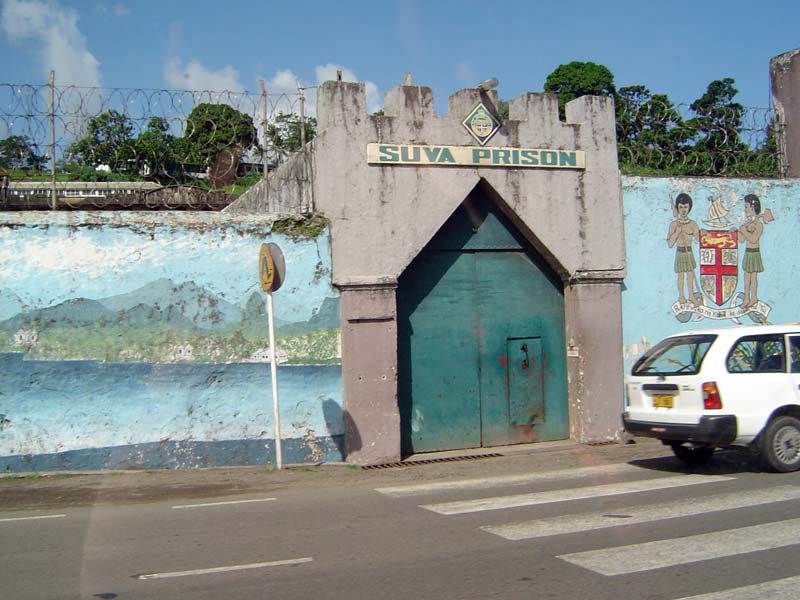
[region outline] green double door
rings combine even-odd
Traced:
[[[563,287],[511,223],[484,196],[473,194],[454,214],[403,274],[398,284],[398,393],[404,454],[430,451],[564,439],[568,434]]]

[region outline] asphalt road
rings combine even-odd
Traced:
[[[591,447],[563,444],[502,451],[506,456],[365,471],[339,466],[271,472],[263,469],[213,470],[185,473],[137,473],[4,479],[0,487],[0,596],[13,600],[117,598],[238,598],[457,599],[461,598],[676,599],[733,590],[725,596],[703,596],[703,600],[751,598],[797,598],[800,572],[795,556],[800,544],[800,474],[780,475],[762,472],[747,455],[723,453],[705,468],[686,469],[659,445],[646,443],[629,446]]]

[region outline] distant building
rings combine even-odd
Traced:
[[[17,346],[30,347],[35,346],[38,342],[38,331],[31,329],[19,329],[14,335],[14,344]]]

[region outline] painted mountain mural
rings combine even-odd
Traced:
[[[6,309],[19,307],[20,311],[0,322],[0,352],[23,352],[28,360],[98,360],[110,362],[146,362],[150,363],[205,362],[218,363],[266,361],[269,356],[265,300],[259,292],[252,292],[237,305],[190,281],[177,284],[169,279],[157,279],[132,292],[98,299],[74,298],[56,305],[32,310],[10,297],[4,305]],[[339,337],[339,297],[328,297],[316,308],[308,321],[296,322],[276,321],[276,354],[281,362],[292,364],[335,364],[340,362]]]

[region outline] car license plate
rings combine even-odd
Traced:
[[[673,408],[673,396],[666,394],[657,394],[653,396],[653,406],[657,408]]]

